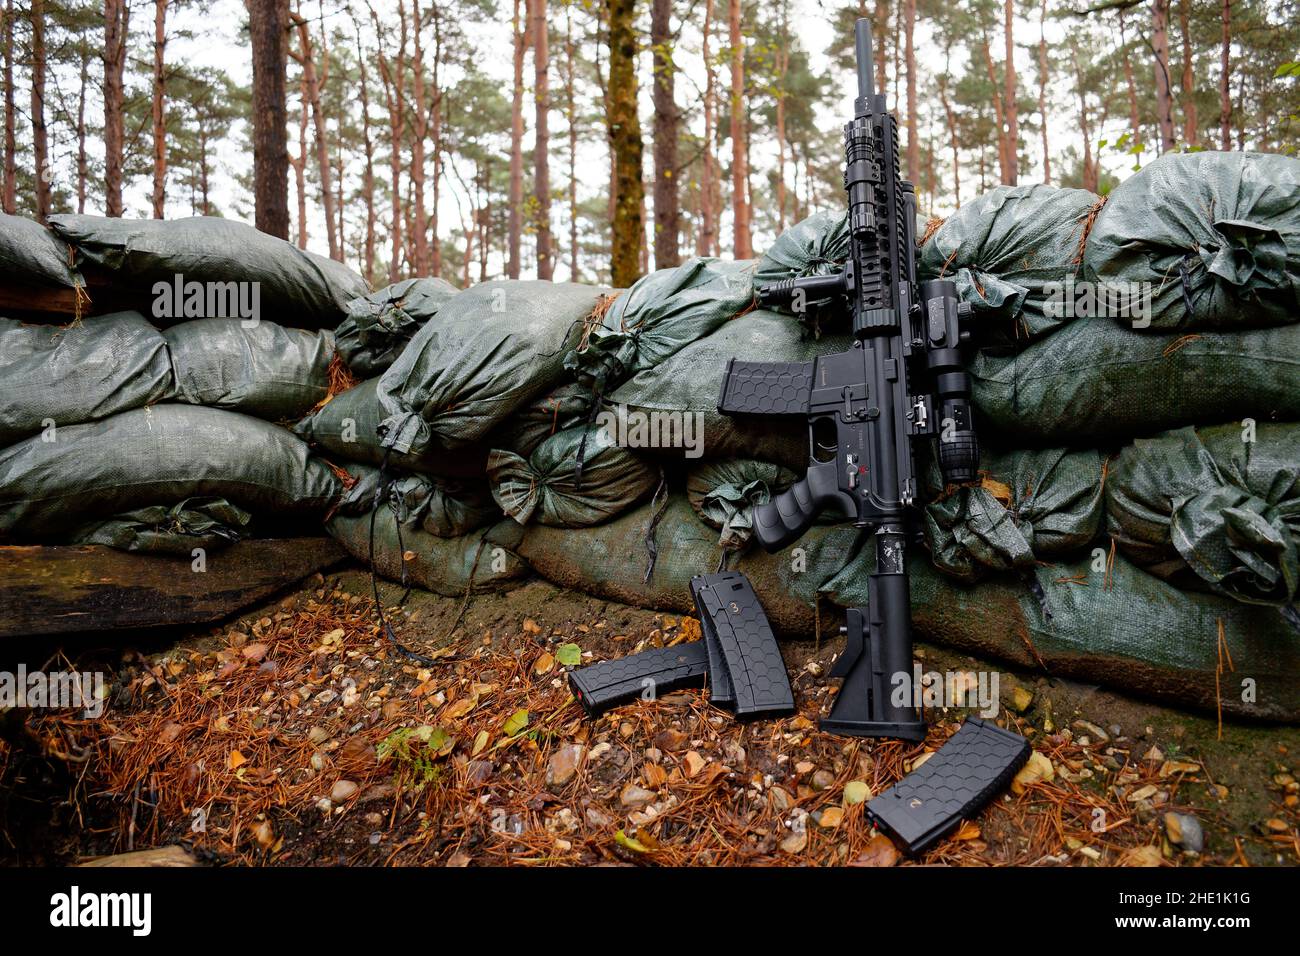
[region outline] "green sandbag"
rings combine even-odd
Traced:
[[[338,394],[294,426],[293,432],[328,454],[348,461],[379,465],[385,455],[377,431],[384,414],[377,397],[379,380],[375,377]],[[449,452],[433,446],[419,454],[390,451],[388,464],[396,470],[451,477],[471,477],[484,475],[487,450],[486,445]]]
[[[410,474],[390,473],[385,476],[387,483],[387,492],[384,501],[405,525],[422,528],[428,534],[445,538],[457,537],[501,519],[501,512],[494,502],[484,481],[463,481]],[[340,511],[351,514],[368,511],[372,507],[379,488],[380,470],[351,462],[345,469],[356,481],[348,490],[339,506]]]
[[[511,545],[517,538],[517,525],[507,520],[495,526],[452,538],[437,537],[416,526],[405,526],[389,507],[382,506],[374,518],[373,552],[376,572],[386,579],[420,587],[445,596],[460,597],[469,592],[503,591],[519,585],[529,576],[529,568],[512,549]],[[371,551],[371,515],[337,513],[326,523],[326,531],[356,559],[368,565]]]
[[[456,295],[442,307],[438,321],[426,324],[381,378],[377,394],[385,413],[385,445],[403,453],[423,454],[432,447],[458,449],[482,440],[517,409],[558,386],[565,378],[563,358],[581,339],[585,325],[607,289],[569,283],[505,280],[480,284]]]
[[[427,277],[403,280],[371,294],[353,300],[347,304],[347,318],[334,330],[339,354],[352,372],[363,378],[377,376],[389,367],[420,328],[439,313],[441,306],[460,290],[442,278]]]
[[[684,614],[695,614],[689,588],[691,576],[715,571],[723,554],[716,530],[698,520],[684,494],[672,494],[662,508],[659,503],[649,503],[602,525],[584,529],[557,529],[534,523],[526,528],[518,550],[538,574],[556,584],[631,605]],[[852,527],[838,526],[813,528],[794,546],[774,555],[753,547],[729,562],[729,568],[744,572],[752,583],[775,630],[783,634],[811,635],[815,632],[819,587],[839,570],[855,551],[858,535]],[[646,583],[647,537],[652,527],[656,555],[652,574]]]
[[[1158,430],[1251,417],[1300,421],[1300,327],[1293,325],[1228,334],[1158,335],[1130,330],[1106,319],[1082,319],[1073,322],[1014,356],[996,356],[983,350],[972,360],[973,397],[984,424],[1011,446],[1112,443]]]
[[[924,507],[924,531],[934,564],[946,574],[971,583],[995,571],[1031,572],[1039,559],[1075,553],[1097,537],[1101,524],[1107,465],[1105,456],[1093,450],[1048,449],[981,454],[979,482],[946,488],[936,460],[931,460],[924,476],[928,502]]]
[[[687,497],[697,516],[708,525],[720,530],[719,545],[726,550],[740,550],[750,541],[753,531],[753,509],[755,505],[768,503],[775,494],[794,484],[798,477],[793,471],[776,464],[750,459],[724,459],[704,462],[688,472],[686,488]]]
[[[1084,277],[1096,283],[1144,283],[1151,293],[1151,327],[1160,330],[1210,330],[1300,322],[1300,160],[1279,154],[1203,151],[1165,154],[1113,189],[1088,236],[1083,262]]]
[[[568,383],[530,402],[519,409],[497,428],[489,438],[492,447],[510,450],[523,457],[529,456],[548,438],[566,429],[588,422],[594,399],[589,389],[577,383]]]
[[[1120,453],[1107,485],[1107,506],[1113,537],[1127,556],[1154,573],[1183,584],[1188,570],[1219,593],[1250,603],[1287,604],[1295,599],[1300,578],[1300,425],[1263,423],[1246,430],[1240,423],[1202,428],[1188,427],[1136,442]]]
[[[55,442],[44,442],[39,435],[0,452],[0,538],[54,539],[89,522],[156,505],[169,506],[196,497],[220,497],[256,515],[282,520],[320,518],[341,495],[342,483],[326,465],[310,456],[307,445],[282,428],[246,415],[199,406],[163,404],[120,413],[103,421],[62,427]]]
[[[1088,191],[1037,184],[1030,186],[999,186],[975,198],[948,217],[921,248],[918,271],[919,279],[949,278],[955,282],[959,297],[973,306],[976,318],[975,331],[996,339],[1037,338],[1067,321],[1062,285],[1077,274],[1086,222],[1099,197]]]
[[[1031,670],[1046,669],[1051,675],[1115,688],[1184,708],[1192,707],[1250,718],[1293,722],[1300,719],[1300,637],[1278,609],[1243,604],[1218,596],[1181,591],[1116,556],[1110,573],[1093,569],[1092,557],[1059,566],[1040,566],[1033,571],[1043,595],[1042,603],[1017,577],[1002,575],[972,586],[958,583],[930,566],[924,554],[914,550],[909,565],[915,637]],[[866,559],[860,556],[825,587],[837,605],[860,606],[867,601]],[[1225,632],[1222,657],[1219,638],[1220,621]],[[1234,667],[1219,666],[1230,655]],[[1247,690],[1253,690],[1253,700],[1242,700]]]
[[[659,366],[639,373],[608,397],[616,409],[622,407],[628,415],[661,413],[660,427],[648,430],[662,437],[667,422],[674,426],[669,437],[692,437],[695,447],[682,449],[683,442],[658,441],[647,446],[628,443],[637,450],[658,455],[692,458],[702,455],[712,458],[749,457],[779,463],[802,473],[808,464],[807,424],[798,420],[723,416],[716,409],[728,360],[805,361],[819,354],[849,349],[847,336],[827,336],[818,341],[807,338],[799,323],[788,317],[760,309],[725,323],[717,332],[686,347]],[[692,435],[686,436],[685,428],[694,428]]]
[[[77,544],[97,544],[131,552],[190,555],[196,548],[213,551],[238,541],[248,533],[253,523],[253,515],[221,498],[190,498],[172,506],[155,505],[142,508],[102,521],[94,521],[70,533],[69,540]]]
[[[620,445],[602,427],[579,425],[545,439],[527,459],[508,450],[496,449],[489,454],[487,466],[492,495],[503,511],[523,526],[532,522],[563,528],[581,528],[599,524],[639,503],[652,494],[660,480],[660,469]]]
[[[172,366],[165,337],[138,313],[126,312],[86,319],[69,327],[23,324],[13,319],[0,319],[0,447],[41,432],[48,421],[58,426],[88,422],[171,398],[175,390]]]
[[[81,278],[72,267],[72,251],[67,245],[39,223],[22,217],[0,213],[0,270],[7,283],[16,283],[28,286],[73,288],[82,285]]]
[[[333,328],[343,318],[347,303],[369,291],[363,278],[345,265],[304,250],[240,222],[214,217],[197,217],[175,220],[141,220],[79,215],[50,216],[50,225],[56,234],[76,248],[78,263],[90,262],[116,274],[116,281],[137,291],[141,298],[152,297],[155,283],[173,285],[180,276],[184,283],[257,283],[258,317],[292,327]],[[229,311],[222,314],[173,315],[173,319],[232,317]]]
[[[579,382],[600,394],[638,372],[655,367],[687,345],[715,331],[721,325],[752,305],[754,262],[695,257],[676,268],[659,270],[643,277],[613,302],[598,327],[591,330],[585,342],[566,356],[565,366]]]
[[[273,421],[296,420],[314,408],[329,392],[329,367],[334,354],[334,334],[328,330],[314,332],[289,328],[264,320],[250,326],[237,319],[202,319],[173,326],[164,332],[176,374],[177,400],[234,411]]]

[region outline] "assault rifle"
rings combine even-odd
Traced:
[[[906,555],[909,540],[908,511],[916,503],[918,488],[913,443],[938,438],[938,461],[946,483],[974,480],[979,456],[970,405],[970,384],[958,347],[967,340],[970,307],[958,300],[952,281],[916,282],[915,197],[912,184],[899,179],[898,128],[884,95],[873,92],[870,21],[859,18],[855,28],[858,91],[852,120],[845,126],[845,186],[848,204],[849,255],[841,273],[780,281],[758,289],[760,306],[786,305],[799,313],[815,302],[836,300],[851,323],[853,347],[801,363],[729,361],[718,409],[729,414],[806,416],[810,426],[810,464],[803,479],[754,512],[754,536],[767,551],[777,551],[799,538],[823,510],[832,508],[874,534],[875,566],[869,577],[869,606],[847,611],[846,650],[830,675],[844,680],[823,730],[846,735],[922,740],[927,730],[908,693],[904,702],[890,701],[896,674],[911,676],[913,660]]]

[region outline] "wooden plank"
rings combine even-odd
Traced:
[[[194,571],[190,557],[122,552],[99,545],[0,547],[0,638],[211,622],[237,612],[312,574],[345,560],[346,554],[332,538],[314,537],[244,541],[206,555],[206,571]]]
[[[111,275],[100,270],[83,269],[84,287],[81,291],[66,287],[31,285],[20,282],[7,281],[0,284],[0,316],[60,324],[71,321],[79,315],[85,317],[132,309],[139,309],[150,301],[148,295],[132,294],[111,281]],[[78,307],[78,294],[81,300]]]

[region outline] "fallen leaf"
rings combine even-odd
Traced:
[[[533,634],[538,634],[541,632],[541,628],[535,620],[531,618],[526,618],[522,624],[522,628],[526,633]]]
[[[1033,751],[1026,763],[1016,775],[1011,784],[1011,789],[1014,794],[1022,794],[1028,786],[1040,782],[1048,782],[1055,778],[1055,771],[1050,759],[1039,751]]]
[[[1121,855],[1118,862],[1120,866],[1137,867],[1156,867],[1164,865],[1160,849],[1154,845],[1148,845],[1139,847],[1131,848]]]
[[[957,841],[970,841],[979,839],[982,835],[979,826],[968,820],[967,820],[962,822],[959,828],[953,836],[953,839]]]
[[[705,761],[697,752],[692,750],[687,752],[684,759],[686,774],[689,777],[694,777],[705,766]]]
[[[533,669],[535,674],[540,675],[547,673],[554,667],[555,659],[549,652],[543,652],[535,664]]]
[[[471,752],[471,756],[477,756],[486,746],[490,739],[489,733],[485,730],[481,730],[476,736]]]
[[[233,749],[229,757],[228,766],[230,770],[235,770],[247,763],[247,759],[243,756],[241,752]]]
[[[878,834],[869,841],[865,850],[850,865],[861,867],[892,867],[899,861],[899,853],[890,839],[882,834]]]
[[[821,827],[831,829],[839,826],[843,819],[844,812],[842,808],[838,806],[830,806],[823,810],[818,822]]]
[[[642,854],[650,852],[650,848],[641,843],[633,837],[629,837],[622,828],[615,832],[615,840],[616,844],[638,854]]]
[[[527,726],[529,722],[529,711],[522,709],[518,709],[507,720],[503,726],[503,733],[508,737],[514,736],[524,730]]]
[[[561,645],[557,648],[555,657],[562,666],[578,666],[581,662],[581,648],[576,643],[566,643]]]
[[[852,780],[845,785],[843,798],[846,805],[854,805],[862,803],[871,797],[871,790],[869,786],[865,781],[859,780]]]

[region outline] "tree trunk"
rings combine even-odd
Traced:
[[[308,158],[307,131],[309,120],[309,109],[305,75],[299,75],[299,98],[300,108],[298,124],[298,155],[296,160],[291,160],[295,175],[297,206],[297,243],[300,248],[305,249],[308,241],[306,186],[305,172]]]
[[[651,0],[651,40],[653,57],[654,157],[654,253],[656,270],[680,265],[679,237],[680,225],[679,192],[677,178],[678,130],[680,119],[675,102],[675,66],[671,26],[672,0]]]
[[[51,185],[51,171],[49,167],[47,126],[45,114],[45,94],[47,57],[45,39],[45,9],[44,0],[32,0],[30,12],[31,24],[31,113],[30,120],[32,127],[35,182],[36,216],[37,221],[44,223],[51,211],[52,204]]]
[[[3,37],[0,43],[3,59],[4,113],[3,180],[0,190],[0,211],[11,215],[16,213],[16,183],[17,179],[16,150],[16,121],[17,111],[14,89],[14,32],[13,25],[16,15],[12,0],[6,0],[4,15]],[[85,72],[83,67],[83,82]]]
[[[712,58],[711,43],[713,24],[714,0],[705,0],[705,9],[702,39],[702,53],[705,69],[705,87],[703,101],[703,113],[704,131],[702,150],[702,169],[700,191],[700,225],[698,243],[698,251],[701,256],[714,255],[718,234],[718,207],[715,202],[718,175],[715,157],[716,131],[716,75]]]
[[[1170,0],[1153,0],[1152,41],[1155,62],[1154,69],[1157,119],[1160,138],[1161,153],[1172,151],[1175,147],[1173,131],[1172,108],[1168,47],[1168,19]]]
[[[524,60],[528,42],[529,31],[521,16],[521,0],[514,0],[512,27],[514,37],[513,64],[513,86],[509,194],[507,278],[519,279],[521,264],[520,260],[523,205],[523,163],[522,146],[523,132]],[[522,17],[527,17],[528,13],[526,5]]]
[[[1098,188],[1098,171],[1093,161],[1088,112],[1083,75],[1079,65],[1077,48],[1071,48],[1071,56],[1076,80],[1075,84],[1079,100],[1080,112],[1080,128],[1083,150],[1083,168],[1082,173],[1083,187],[1095,193]]]
[[[887,86],[886,64],[889,56],[889,42],[893,34],[891,23],[890,0],[877,0],[875,8],[876,15],[873,46],[875,73],[875,90],[880,93],[886,92]],[[866,16],[864,0],[859,1],[859,16]]]
[[[945,46],[945,65],[943,73],[938,77],[938,87],[952,153],[952,164],[956,207],[961,208],[961,189],[959,143],[959,132],[955,114],[948,95],[948,79],[950,75],[950,48]]]
[[[442,111],[443,104],[442,73],[441,69],[444,53],[443,19],[444,11],[436,1],[432,5],[434,33],[434,54],[431,78],[432,82],[429,109],[429,125],[432,149],[432,164],[431,197],[428,224],[428,231],[430,239],[430,275],[442,276],[442,250],[440,234],[439,209],[444,161]]]
[[[1135,80],[1130,51],[1126,37],[1126,29],[1125,12],[1122,7],[1119,12],[1120,38],[1123,56],[1123,66],[1125,77],[1129,107],[1131,138],[1135,145],[1142,141],[1141,124]]]
[[[532,0],[532,27],[534,54],[535,143],[534,156],[534,194],[536,202],[536,239],[538,279],[552,280],[554,268],[553,243],[551,228],[551,203],[549,165],[549,139],[548,116],[550,105],[549,82],[549,45],[547,15],[547,0]]]
[[[359,25],[354,21],[359,72],[364,160],[362,189],[364,196],[366,219],[362,256],[363,274],[367,281],[373,283],[375,279],[374,272],[376,237],[376,212],[374,200],[375,183],[374,164],[374,148],[371,130],[367,62],[362,45]]]
[[[629,287],[638,277],[644,243],[642,159],[643,146],[638,113],[638,82],[636,72],[637,41],[635,31],[635,0],[604,0],[608,21],[610,57],[606,117],[615,169],[616,199],[612,228],[612,246],[611,269],[613,284],[618,287]]]
[[[426,159],[425,146],[428,133],[428,114],[426,104],[422,31],[423,23],[419,0],[412,0],[412,57],[411,61],[412,93],[411,115],[412,119],[411,158],[408,176],[412,188],[411,227],[410,235],[413,251],[413,267],[418,276],[428,276],[430,269],[428,234],[426,228],[425,188],[426,180]]]
[[[251,121],[253,130],[255,226],[263,232],[284,239],[289,236],[287,110],[286,72],[289,13],[288,0],[245,0],[249,15],[252,64],[252,90]],[[123,0],[107,0],[119,4]]]
[[[920,148],[917,103],[916,64],[914,46],[914,38],[916,19],[916,0],[905,0],[904,11],[905,28],[904,39],[904,61],[906,73],[906,84],[907,112],[906,117],[908,137],[906,152],[907,179],[916,185],[920,172]]]
[[[1013,186],[1017,184],[1019,160],[1017,90],[1017,77],[1014,59],[1014,15],[1013,0],[1005,0],[1004,13],[1005,53],[1006,58],[1005,73],[1005,92],[1004,103],[1006,123],[1006,158],[1007,168],[1003,183]]]
[[[372,6],[369,11],[380,43],[378,60],[389,118],[390,156],[390,244],[389,283],[398,281],[402,273],[402,262],[405,243],[401,180],[403,131],[405,122],[405,97],[404,86],[407,27],[404,1],[398,0],[399,45],[392,65],[383,51],[383,30],[379,17]]]
[[[1009,184],[1010,170],[1007,153],[1007,142],[1005,132],[1005,113],[1002,100],[1002,91],[997,76],[987,36],[982,39],[982,52],[991,86],[991,98],[994,109],[997,134],[997,149],[1000,183]]]
[[[1182,37],[1182,76],[1181,80],[1183,116],[1184,121],[1183,132],[1184,145],[1189,147],[1197,144],[1199,137],[1193,73],[1193,52],[1190,31],[1190,12],[1191,0],[1180,0],[1180,30]]]
[[[1220,110],[1220,150],[1227,151],[1232,149],[1231,130],[1232,108],[1230,93],[1231,6],[1231,0],[1221,0],[1221,49],[1220,60],[1221,72],[1219,86]]]
[[[299,38],[299,51],[295,58],[302,70],[303,91],[307,103],[310,107],[314,133],[316,159],[326,228],[329,257],[336,261],[342,261],[342,252],[336,215],[334,195],[332,189],[332,175],[329,154],[328,133],[321,102],[321,90],[327,78],[328,57],[323,57],[322,75],[318,76],[315,63],[315,54],[307,22],[295,12],[291,17]],[[306,118],[305,109],[303,119],[305,126]]]
[[[165,29],[168,0],[154,0],[155,9],[151,116],[153,141],[153,174],[152,211],[155,219],[164,219],[167,170],[164,59],[166,38]]]
[[[1049,65],[1047,47],[1045,39],[1045,22],[1047,11],[1047,0],[1042,0],[1040,11],[1039,78],[1038,102],[1040,118],[1043,162],[1043,183],[1051,185],[1051,168],[1049,148],[1048,119],[1046,109],[1046,88],[1049,78]]]
[[[576,51],[572,29],[572,4],[565,3],[565,90],[568,145],[568,180],[570,282],[580,282],[579,257],[577,183],[576,170],[576,154],[578,139],[578,126],[576,96]]]
[[[748,151],[745,96],[744,59],[745,48],[741,28],[741,0],[729,0],[729,33],[731,65],[730,130],[732,142],[732,192],[734,245],[733,256],[737,259],[747,259],[753,257],[747,192],[748,180]]]
[[[78,102],[76,128],[77,142],[77,214],[84,214],[87,196],[89,176],[89,160],[87,148],[88,133],[86,119],[86,110],[90,55],[88,48],[83,48],[80,59],[80,68],[81,72],[78,91]]]

